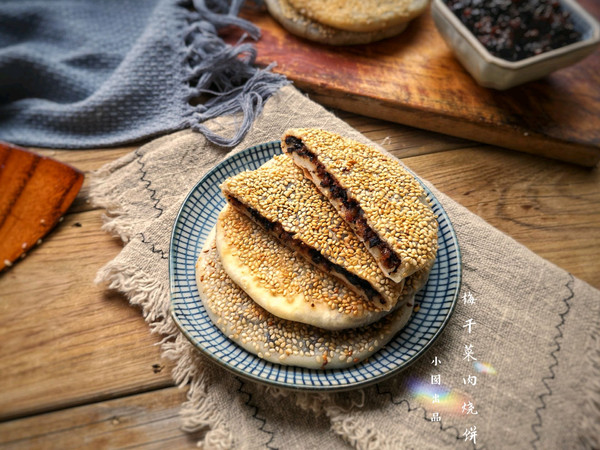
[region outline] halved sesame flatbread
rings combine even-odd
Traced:
[[[395,159],[372,147],[320,129],[290,129],[282,136],[282,147],[327,198],[357,235],[388,277],[397,282],[431,264],[437,253],[437,234],[438,224],[425,191],[416,179]]]
[[[313,369],[329,369],[349,367],[367,358],[379,350],[401,330],[409,320],[413,310],[413,300],[406,302],[396,310],[377,322],[362,328],[337,331],[329,331],[296,322],[284,320],[269,313],[252,300],[227,274],[223,268],[216,247],[214,229],[196,263],[196,278],[200,297],[212,322],[231,340],[249,352],[271,362]]]
[[[405,22],[376,31],[362,32],[343,30],[331,27],[313,20],[302,14],[297,10],[291,6],[288,0],[266,0],[266,4],[270,13],[286,30],[295,35],[306,39],[324,44],[340,46],[348,45],[367,44],[395,36],[399,34],[407,28],[409,22]]]
[[[411,20],[424,12],[428,5],[428,0],[297,0],[289,0],[290,4],[302,14],[318,22],[338,29],[359,32],[372,32],[400,24]]]
[[[216,242],[219,255],[224,269],[231,279],[239,286],[258,304],[274,315],[283,319],[304,323],[330,330],[338,330],[363,326],[378,320],[388,313],[356,293],[339,280],[319,270],[292,250],[280,243],[261,227],[237,210],[227,205],[218,216]]]
[[[389,311],[394,307],[402,291],[402,284],[389,280],[351,229],[339,215],[335,209],[287,155],[277,155],[257,170],[243,172],[227,179],[221,186],[224,195],[231,204],[265,228],[283,243],[294,250],[322,270],[346,282],[351,288],[380,308]]]

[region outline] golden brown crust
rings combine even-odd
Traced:
[[[196,277],[199,294],[211,320],[228,338],[248,351],[270,362],[314,369],[324,369],[349,367],[365,359],[383,347],[409,321],[413,308],[412,301],[406,302],[395,311],[387,315],[381,320],[366,327],[339,331],[328,331],[300,323],[283,320],[269,313],[254,302],[228,277],[221,264],[216,247],[214,230],[201,253],[196,264]]]
[[[281,244],[262,228],[238,211],[227,205],[220,214],[217,223],[217,248],[222,265],[231,279],[239,286],[258,304],[274,315],[283,319],[304,323],[330,330],[336,330],[360,327],[378,320],[387,313],[346,287],[341,281],[318,270],[302,258],[298,258],[294,252]]]
[[[318,22],[338,29],[359,32],[372,32],[407,22],[424,12],[428,4],[428,0],[295,0],[289,0],[292,6],[302,14]]]
[[[388,271],[382,264],[381,267],[392,280],[398,281],[427,266],[434,260],[437,252],[437,233],[438,223],[425,192],[417,180],[394,158],[372,147],[324,130],[316,129],[290,129],[283,135],[282,144],[284,151],[289,151],[286,139],[291,136],[300,140],[316,157],[317,162],[323,165],[325,169],[345,191],[349,199],[355,200],[359,205],[370,228],[393,250],[400,260],[400,265],[395,271]],[[329,196],[334,206],[341,212],[340,202],[332,201],[331,193],[313,178],[314,183],[324,194]],[[295,155],[294,161],[299,164],[303,163]],[[376,259],[381,263],[380,255],[373,253]],[[373,252],[372,248],[365,243],[366,247]],[[356,225],[349,222],[350,227]]]
[[[288,0],[266,0],[267,7],[272,16],[287,30],[291,33],[310,40],[324,44],[340,46],[351,45],[366,44],[395,36],[401,33],[407,28],[408,22],[404,22],[393,26],[384,28],[376,31],[362,32],[343,30],[331,27],[313,20],[302,14],[290,5]]]
[[[369,282],[374,289],[382,295],[384,302],[375,303],[384,310],[391,310],[402,292],[402,285],[388,279],[374,261],[371,255],[329,202],[302,173],[293,163],[287,155],[278,155],[257,170],[241,173],[226,180],[222,185],[222,189],[226,196],[231,196],[245,205],[254,209],[269,221],[281,224],[284,230],[308,246],[315,249],[331,262],[339,265],[353,274]]]

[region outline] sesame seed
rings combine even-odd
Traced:
[[[287,319],[329,329],[356,328],[378,320],[388,313],[350,289],[338,279],[318,270],[304,259],[297,259],[293,250],[281,244],[262,228],[243,214],[230,206],[226,206],[220,214],[217,222],[218,252],[228,255],[223,268],[234,281],[248,287],[247,291],[256,303],[275,314]],[[244,273],[252,274],[250,280],[241,278]],[[270,292],[270,297],[262,294],[266,291]]]
[[[411,173],[406,170],[399,161],[391,156],[372,147],[320,129],[294,129],[286,131],[282,140],[284,151],[286,151],[285,138],[290,135],[298,138],[316,157],[318,161],[346,192],[348,199],[357,201],[369,226],[397,254],[402,257],[398,276],[405,277],[423,268],[427,263],[435,258],[437,250],[437,232],[438,224],[424,189]],[[327,194],[327,189],[317,185],[323,193]],[[340,210],[339,202],[331,201]]]
[[[212,321],[226,336],[243,346],[246,350],[275,363],[296,365],[312,368],[325,368],[348,367],[368,357],[395,334],[401,325],[398,320],[400,309],[388,314],[381,320],[366,327],[335,331],[329,331],[296,322],[284,320],[269,313],[258,305],[228,277],[224,270],[216,248],[212,245],[208,247],[209,252],[201,252],[196,267],[198,284],[200,295]]]
[[[255,171],[246,171],[226,180],[221,187],[224,193],[256,211],[269,222],[281,224],[284,230],[303,244],[317,251],[331,263],[341,266],[352,274],[366,281],[383,297],[384,301],[379,301],[375,298],[370,299],[380,308],[390,310],[396,303],[402,291],[402,285],[389,279],[373,261],[373,257],[327,199],[302,172],[287,155],[278,155]],[[291,239],[284,243],[310,260],[311,257],[297,247]],[[341,276],[337,271],[330,271],[335,275]],[[353,285],[349,285],[351,289],[359,289]]]

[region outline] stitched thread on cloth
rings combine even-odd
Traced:
[[[553,340],[556,347],[549,353],[553,360],[548,369],[550,374],[543,377],[541,381],[545,387],[546,391],[539,395],[538,399],[541,404],[535,411],[537,419],[535,423],[530,427],[535,435],[534,439],[530,441],[532,448],[537,449],[537,445],[541,438],[538,429],[542,427],[543,421],[541,414],[542,410],[546,409],[546,402],[544,398],[552,395],[553,391],[547,382],[555,379],[556,375],[554,369],[560,365],[556,355],[561,349],[560,341],[563,337],[563,333],[562,329],[565,323],[565,318],[568,314],[571,308],[569,301],[574,297],[574,292],[572,288],[574,281],[573,275],[569,274],[569,279],[565,286],[569,292],[567,296],[562,299],[565,309],[559,313],[560,321],[556,326],[557,333]]]
[[[181,407],[182,429],[190,433],[206,431],[200,446],[209,449],[232,449],[234,439],[222,416],[208,394],[209,385],[206,380],[205,365],[198,361],[200,357],[192,346],[179,331],[169,314],[168,287],[157,280],[141,272],[131,273],[129,268],[113,261],[101,269],[96,276],[95,283],[108,283],[108,288],[117,290],[125,294],[132,305],[141,307],[144,319],[148,322],[152,331],[164,337],[160,343],[164,357],[176,362],[172,374],[173,379],[180,388],[188,387],[187,400]]]
[[[593,369],[587,379],[582,380],[585,386],[586,400],[582,406],[580,415],[581,427],[582,429],[579,438],[581,444],[584,449],[590,450],[600,448],[600,407],[600,315],[599,315],[590,336],[589,341],[584,351],[588,362]]]

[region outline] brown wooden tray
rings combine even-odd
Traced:
[[[48,157],[41,156],[22,148],[0,142],[0,271],[6,268],[36,245],[42,237],[56,225],[74,200],[82,185],[84,177],[83,173],[65,164]]]
[[[243,15],[261,28],[263,37],[257,42],[257,63],[264,66],[272,62],[278,63],[274,71],[284,74],[301,89],[311,94],[311,98],[325,105],[356,113],[469,139],[545,156],[586,166],[594,166],[600,159],[600,50],[572,67],[558,71],[543,79],[504,91],[497,91],[479,86],[463,68],[438,33],[428,12],[410,24],[406,31],[397,37],[376,43],[342,48],[320,45],[291,35],[265,12],[245,10]],[[600,2],[593,0],[581,0],[581,4],[596,18],[600,18]]]

